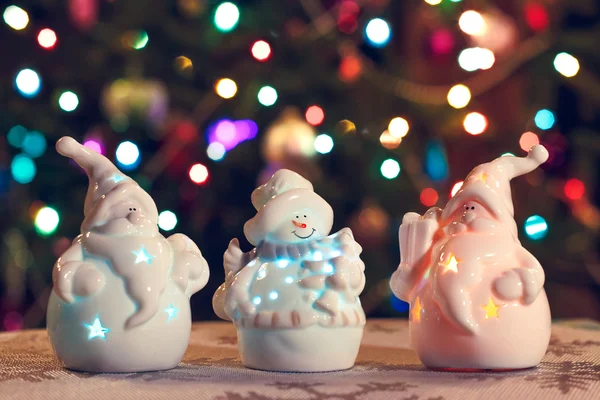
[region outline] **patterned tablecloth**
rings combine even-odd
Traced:
[[[263,372],[243,368],[237,355],[235,330],[231,324],[220,322],[195,323],[193,327],[189,348],[180,366],[170,371],[122,374],[87,374],[64,369],[54,357],[45,331],[35,330],[0,334],[0,399],[108,399],[112,400],[130,398],[173,400],[177,398],[247,400],[295,399],[396,399],[400,400],[491,399],[600,399],[600,323],[588,321],[568,321],[555,324],[549,349],[540,367],[526,371],[503,373],[454,373],[430,371],[423,367],[409,346],[407,322],[399,320],[370,320],[367,324],[357,364],[353,369],[341,372],[301,374]]]

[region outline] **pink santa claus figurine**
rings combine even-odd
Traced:
[[[551,323],[549,304],[544,289],[544,272],[539,262],[519,242],[510,189],[510,180],[533,170],[548,159],[548,152],[543,146],[537,145],[531,148],[527,157],[504,156],[475,168],[467,177],[462,187],[443,209],[432,208],[421,216],[416,213],[406,213],[399,231],[401,262],[391,281],[391,288],[396,296],[410,303],[410,332],[412,344],[423,364],[433,369],[522,369],[536,366],[544,355],[549,343]]]
[[[67,368],[95,372],[127,372],[171,369],[179,363],[187,347],[191,328],[190,296],[205,286],[209,276],[208,266],[199,249],[187,236],[178,233],[165,239],[157,229],[158,213],[154,201],[135,181],[123,174],[105,157],[83,146],[72,138],[63,136],[55,145],[59,153],[74,160],[88,174],[89,184],[84,206],[84,217],[80,234],[56,262],[53,272],[54,285],[49,301],[47,316],[47,327],[51,343],[57,356]]]
[[[287,170],[278,170],[267,183],[252,192],[252,202],[258,213],[244,225],[245,236],[256,248],[246,254],[241,251],[237,239],[232,240],[224,256],[225,282],[216,292],[212,302],[218,317],[233,321],[237,329],[240,355],[245,366],[256,369],[282,371],[311,372],[348,369],[354,365],[362,336],[365,318],[358,296],[365,285],[364,265],[359,256],[362,250],[347,227],[329,236],[333,221],[333,210],[325,200],[314,192],[312,184],[297,173]]]

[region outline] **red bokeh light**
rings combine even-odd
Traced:
[[[430,43],[432,51],[436,54],[441,55],[447,55],[451,53],[454,48],[455,43],[454,38],[452,34],[449,30],[445,29],[438,29],[432,33],[430,39]]]
[[[564,186],[564,192],[566,197],[571,200],[578,200],[584,197],[585,191],[585,187],[584,183],[580,180],[575,178],[572,178],[567,181]]]
[[[547,12],[545,8],[540,4],[533,2],[526,5],[524,10],[525,14],[525,19],[529,27],[533,30],[539,32],[547,29],[549,24],[549,17]]]
[[[195,164],[190,168],[189,172],[189,176],[191,180],[195,183],[199,185],[203,184],[208,180],[209,174],[207,167],[203,165],[198,163],[199,164]]]
[[[266,41],[260,40],[254,43],[251,49],[251,52],[254,58],[259,61],[267,61],[271,54],[271,47]]]
[[[57,39],[56,33],[53,30],[46,28],[40,31],[37,37],[38,42],[40,46],[46,49],[50,49],[54,47],[56,45]]]
[[[532,132],[526,132],[521,135],[519,142],[521,149],[525,151],[529,151],[533,146],[539,144],[540,142],[538,135]]]
[[[313,105],[308,108],[305,115],[306,119],[308,123],[314,126],[320,125],[323,121],[325,116],[324,117],[324,112],[322,108],[316,105]]]
[[[422,204],[429,207],[435,205],[439,199],[439,196],[436,190],[432,188],[426,188],[424,189],[423,189],[420,195],[420,200]]]
[[[360,61],[357,57],[353,56],[347,56],[342,59],[339,69],[339,73],[340,79],[346,82],[352,82],[356,80],[360,75],[362,71],[362,66]]]

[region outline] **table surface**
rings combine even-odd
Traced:
[[[222,322],[193,323],[190,345],[181,364],[175,369],[157,372],[118,374],[92,374],[76,372],[64,369],[54,356],[45,330],[32,330],[0,334],[0,399],[111,399],[135,398],[172,400],[178,398],[238,400],[311,399],[338,399],[343,400],[376,399],[428,400],[513,399],[600,399],[600,323],[587,320],[562,321],[554,324],[549,349],[540,366],[526,371],[501,373],[464,373],[434,372],[423,367],[409,346],[407,320],[368,320],[356,366],[348,371],[325,373],[277,373],[252,370],[242,367],[237,354],[237,338],[233,324]]]

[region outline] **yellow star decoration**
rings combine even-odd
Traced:
[[[485,318],[488,319],[492,317],[499,318],[498,311],[501,306],[499,306],[494,303],[492,298],[490,296],[488,304],[484,306],[481,306],[486,312]]]
[[[451,252],[451,255],[449,259],[445,265],[444,264],[445,268],[442,273],[445,273],[449,271],[453,271],[454,273],[458,273],[458,263],[459,263],[453,254]]]
[[[420,301],[420,300],[417,296],[415,303],[412,313],[413,321],[420,322],[420,320],[422,308]]]

